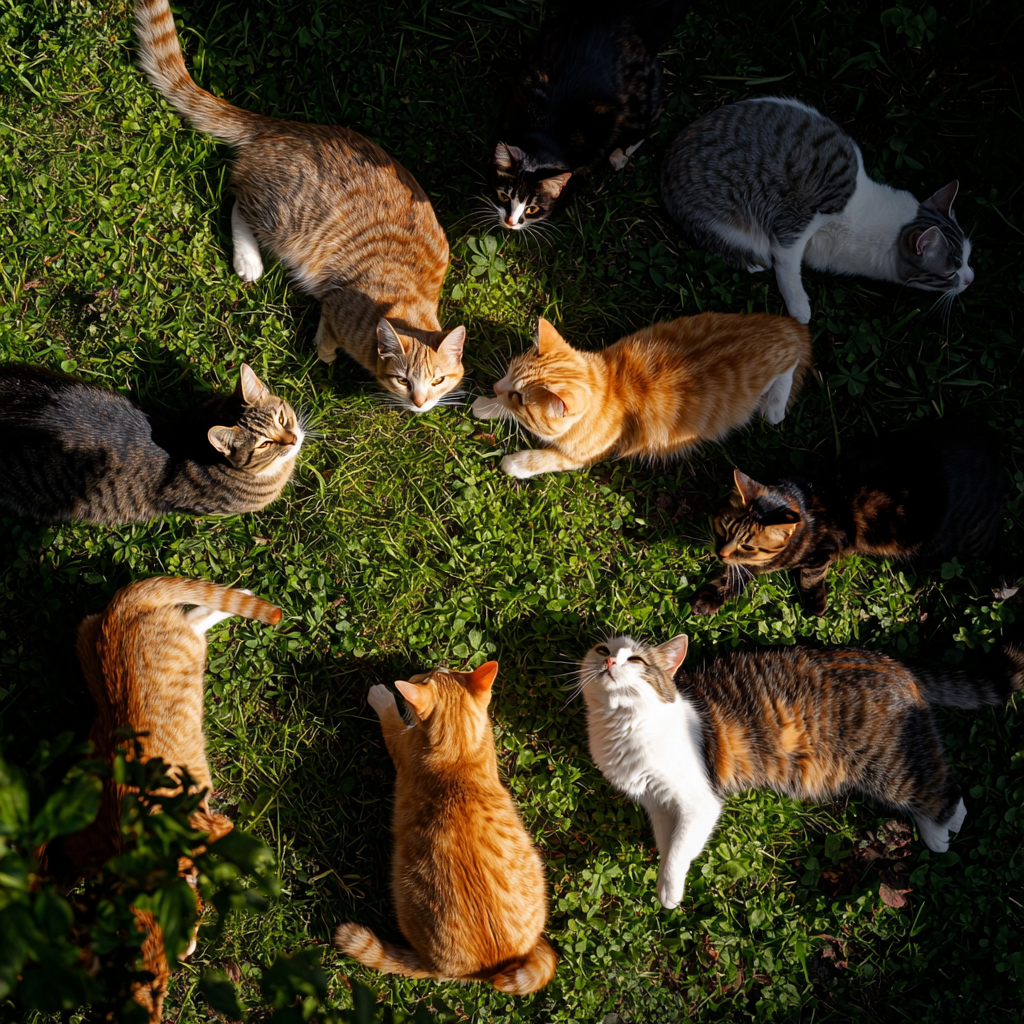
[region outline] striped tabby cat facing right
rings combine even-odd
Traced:
[[[685,635],[653,648],[622,635],[591,648],[580,664],[579,685],[586,702],[589,748],[605,779],[648,811],[661,860],[657,893],[664,907],[676,907],[682,899],[687,871],[710,837],[728,795],[761,786],[796,799],[831,800],[856,791],[915,819],[922,842],[933,852],[947,851],[950,833],[960,831],[966,812],[959,785],[948,769],[932,708],[938,706],[972,709],[1001,704],[1024,686],[1024,650],[1008,644],[975,673],[951,666],[912,669],[879,652],[846,648],[778,647],[725,655],[698,669],[678,672],[688,649]]]
[[[829,273],[860,275],[942,293],[941,302],[948,304],[975,279],[968,262],[972,246],[957,223],[951,207],[959,186],[954,180],[920,204],[911,194],[875,182],[866,172],[859,146],[832,121],[794,98],[760,97],[725,106],[693,122],[669,145],[662,177],[662,195],[667,210],[696,244],[717,252],[727,261],[754,272],[773,266],[789,315],[808,324],[812,310],[801,280],[801,264]]]
[[[438,303],[449,260],[448,242],[425,193],[410,173],[369,140],[346,128],[281,121],[242,110],[198,87],[186,69],[168,0],[137,0],[136,28],[140,44],[140,63],[165,99],[198,129],[236,148],[238,154],[231,177],[236,199],[231,217],[235,270],[246,283],[259,279],[263,270],[259,247],[270,249],[287,266],[297,287],[321,302],[321,317],[316,338],[320,359],[331,364],[340,348],[369,371],[399,406],[415,413],[455,401],[452,393],[463,377],[462,355],[466,329],[443,330],[437,317]]]

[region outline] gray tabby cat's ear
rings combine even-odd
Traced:
[[[959,184],[958,180],[954,180],[936,192],[925,201],[923,205],[928,205],[936,209],[945,216],[950,217],[952,204],[958,192]]]
[[[405,358],[405,347],[402,340],[387,320],[382,318],[379,322],[377,328],[378,350],[380,356],[385,359],[394,358]]]
[[[557,198],[563,190],[571,177],[571,172],[567,172],[562,174],[545,179],[540,182],[538,187],[541,192],[553,198]]]
[[[688,647],[688,635],[680,634],[663,644],[653,649],[655,663],[670,676],[673,676],[685,659]]]
[[[926,269],[938,273],[943,272],[947,264],[948,244],[939,227],[933,226],[919,234],[915,244],[916,253],[921,257],[922,266]]]
[[[517,163],[522,161],[524,154],[518,147],[508,145],[499,141],[496,146],[494,154],[494,162],[497,169],[503,171],[509,171],[513,170]]]
[[[734,471],[734,480],[736,489],[740,496],[744,504],[748,504],[756,498],[764,494],[766,488],[736,468]]]
[[[248,364],[243,363],[241,369],[238,388],[246,404],[252,405],[270,394],[269,390],[260,380]]]
[[[438,345],[436,351],[454,360],[461,360],[465,342],[466,332],[465,327],[460,325],[447,334]]]
[[[208,439],[213,447],[223,455],[228,456],[233,452],[239,430],[235,427],[214,426],[209,429],[208,434]]]

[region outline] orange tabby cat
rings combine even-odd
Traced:
[[[543,863],[498,773],[493,732],[487,710],[498,663],[490,662],[467,674],[441,668],[395,684],[415,714],[415,725],[406,727],[390,691],[380,684],[370,688],[368,700],[379,716],[385,741],[397,771],[394,822],[395,850],[392,869],[392,885],[400,929],[410,945],[401,947],[381,940],[367,927],[350,923],[337,927],[334,944],[368,968],[409,977],[490,981],[500,991],[521,995],[541,989],[552,979],[558,958],[543,936],[547,910]]]
[[[349,129],[282,121],[241,110],[198,87],[187,72],[168,0],[137,0],[136,27],[140,45],[140,62],[160,94],[200,130],[235,147],[238,154],[231,178],[236,200],[231,217],[235,270],[246,283],[257,280],[263,271],[259,246],[272,250],[289,269],[297,287],[322,302],[317,341],[319,357],[330,364],[340,347],[373,374],[382,387],[397,397],[396,403],[414,412],[424,412],[452,393],[463,377],[464,327],[443,331],[437,317],[439,297],[449,261],[448,243],[429,200],[411,174],[370,141]]]
[[[760,314],[702,314],[654,324],[599,351],[580,351],[569,345],[546,319],[539,319],[535,347],[512,360],[504,377],[494,385],[495,399],[480,397],[472,406],[479,418],[514,418],[549,447],[543,450],[524,450],[504,457],[501,466],[509,474],[523,479],[547,472],[574,470],[606,458],[631,456],[668,457],[705,441],[716,441],[747,423],[757,410],[772,425],[782,421],[811,366],[811,339],[808,329],[791,318]]]
[[[134,583],[120,590],[103,613],[86,618],[79,627],[77,652],[90,692],[97,704],[98,716],[89,734],[97,756],[112,764],[119,741],[116,731],[125,725],[146,736],[140,737],[144,760],[158,756],[172,766],[173,777],[183,765],[195,781],[193,792],[213,790],[203,735],[203,678],[206,665],[206,630],[221,620],[236,614],[274,625],[283,617],[280,609],[246,592],[202,581],[158,577]],[[98,816],[90,826],[64,841],[65,858],[80,873],[123,851],[124,839],[120,829],[121,803],[126,789],[107,779]],[[142,948],[145,969],[152,972],[154,980],[134,986],[134,1000],[149,1011],[151,1023],[160,1021],[169,973],[160,929],[150,913],[135,911],[137,923],[147,935]],[[209,809],[206,797],[190,823],[216,841],[232,829],[232,821]],[[191,883],[195,875],[191,862],[183,859],[178,868]],[[172,795],[179,790],[159,790],[160,795]],[[195,937],[184,957],[194,951]]]

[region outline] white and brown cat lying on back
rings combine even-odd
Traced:
[[[503,378],[494,385],[495,398],[479,397],[471,407],[478,418],[513,418],[549,447],[506,455],[500,465],[509,474],[522,479],[548,472],[578,469],[606,458],[636,456],[665,459],[706,441],[717,441],[748,422],[757,411],[772,425],[782,421],[812,364],[810,332],[792,318],[768,315],[707,313],[654,324],[599,351],[575,350],[546,319],[540,318],[534,347],[512,360]]]

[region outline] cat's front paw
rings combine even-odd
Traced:
[[[503,471],[512,476],[519,479],[527,479],[546,471],[539,467],[537,457],[544,454],[535,450],[524,450],[504,456],[500,464]]]
[[[659,877],[658,886],[658,897],[663,907],[667,909],[674,909],[681,903],[683,895],[685,878],[677,881],[669,875],[668,877]]]
[[[263,272],[263,264],[258,250],[255,246],[236,243],[233,254],[233,266],[235,271],[244,283],[252,283],[259,279]]]
[[[805,325],[808,324],[811,318],[811,308],[809,300],[806,296],[801,299],[794,300],[792,304],[788,304],[788,310],[789,314],[800,323]]]
[[[471,412],[476,418],[485,419],[492,419],[501,418],[504,408],[499,399],[486,396],[480,396],[473,403],[471,407]]]
[[[803,608],[808,615],[813,615],[819,617],[824,615],[828,607],[827,590],[823,587],[818,590],[810,592],[806,592],[801,595]]]
[[[395,697],[387,687],[381,684],[376,684],[368,691],[368,702],[380,717],[390,707],[397,707]]]
[[[608,157],[610,164],[614,170],[619,171],[625,166],[628,161],[628,156],[623,152],[621,148],[616,148]]]
[[[721,592],[711,587],[703,587],[694,594],[691,608],[692,614],[701,616],[713,614],[721,608],[724,602]]]

